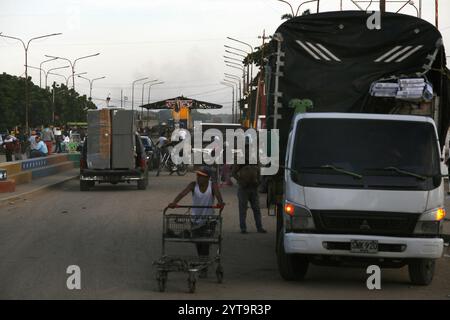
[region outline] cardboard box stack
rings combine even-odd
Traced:
[[[88,135],[87,164],[89,169],[111,169],[111,117],[110,110],[106,109],[101,110],[96,110],[88,111],[87,117],[88,121]]]

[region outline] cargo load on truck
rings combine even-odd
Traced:
[[[80,190],[86,191],[93,187],[96,182],[101,183],[109,183],[116,184],[120,182],[125,182],[129,183],[133,181],[137,182],[138,189],[142,190],[146,189],[148,182],[148,158],[140,136],[137,132],[133,111],[121,109],[104,109],[100,110],[89,110],[87,114],[88,126],[88,135],[82,149],[80,163]]]
[[[420,114],[420,107],[431,105],[428,113],[436,122],[442,147],[449,124],[450,103],[448,73],[446,67],[446,58],[441,34],[433,25],[421,19],[403,14],[385,13],[381,14],[381,30],[371,30],[366,26],[370,14],[359,11],[321,13],[296,17],[285,22],[278,28],[272,41],[269,68],[271,76],[269,82],[269,105],[267,119],[267,127],[280,129],[280,141],[286,141],[290,123],[295,109],[288,106],[293,99],[310,99],[314,106],[306,112],[400,113]],[[411,100],[401,88],[408,83],[401,79],[424,82],[418,89],[426,96],[411,101],[412,108],[405,110],[401,105]],[[386,97],[381,97],[380,91],[372,96],[374,87],[378,84],[378,88],[385,86]],[[280,144],[283,155],[283,144]]]

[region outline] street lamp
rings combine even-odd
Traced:
[[[236,90],[235,100],[236,102],[234,108],[235,110],[233,112],[233,121],[236,122],[237,122],[237,114],[238,96],[237,92],[239,92],[239,84],[235,81],[237,80],[230,80],[229,78],[225,77],[224,81],[228,83],[230,83],[234,85]]]
[[[4,35],[0,32],[0,37],[3,37],[13,39],[21,42],[23,46],[25,53],[25,79],[26,77],[25,86],[25,114],[26,118],[25,120],[26,130],[28,133],[29,125],[28,117],[29,105],[28,81],[28,51],[31,41],[48,37],[59,35],[63,34],[61,33],[55,33],[36,37],[32,38],[25,44],[25,42],[21,39],[16,37]]]
[[[239,102],[236,106],[236,113],[235,111],[236,116],[236,120],[237,120],[238,110],[238,105],[240,110],[240,102],[242,99],[242,94],[241,96],[242,90],[242,85],[240,77],[237,76],[232,74],[224,73],[225,77],[225,78],[232,79],[238,82],[239,88],[239,101],[237,97],[236,98]]]
[[[231,54],[242,57],[243,57],[245,60],[246,56],[238,53],[233,52],[229,50],[225,50],[225,52]]]
[[[71,66],[64,66],[62,67],[58,67],[49,69],[46,74],[45,77],[45,87],[47,91],[47,85],[48,75],[51,74],[51,71],[62,69],[68,68]]]
[[[224,45],[225,48],[230,49],[246,54],[245,56],[228,50],[225,50],[226,52],[234,54],[242,57],[245,59],[247,58],[250,53],[244,50],[234,47],[226,45]],[[247,93],[249,90],[250,78],[249,80],[250,72],[250,63],[247,63],[247,78],[245,82],[245,77],[243,83],[243,87],[246,88]]]
[[[148,94],[148,104],[150,104],[150,100],[151,88],[152,86],[157,85],[164,84],[164,83],[162,80],[161,82],[153,83],[149,85]],[[148,126],[149,112],[149,108],[147,108],[147,128]]]
[[[223,58],[239,62],[243,64],[243,61],[232,57],[226,56],[224,54]]]
[[[145,78],[138,79],[132,82],[132,109],[134,112],[134,87],[135,83],[141,81],[146,80],[149,78],[147,77],[143,77]]]
[[[294,17],[298,16],[299,11],[301,6],[305,4],[313,2],[317,2],[317,13],[319,12],[320,4],[320,0],[312,0],[306,1],[302,3],[298,6],[295,15],[294,12],[292,5],[288,2],[284,0],[277,0],[279,1],[289,5],[290,8],[292,13],[292,17]],[[381,3],[385,2],[385,0],[381,0],[380,3],[381,6]]]
[[[93,83],[94,81],[106,78],[105,76],[92,79],[86,78],[87,77],[82,77],[81,74],[76,75],[80,78],[87,80],[89,83],[90,88],[89,99],[91,102],[92,98],[92,93]]]
[[[254,53],[252,45],[250,45],[250,44],[237,39],[231,37],[227,37],[227,39],[234,41],[241,44],[245,45],[250,48],[251,52],[251,55],[252,59],[249,59],[248,64],[249,66],[250,64],[250,82],[247,83],[247,84],[249,88],[249,99],[248,103],[251,109],[252,107],[252,94],[253,88],[252,90],[253,76],[253,64],[251,61],[253,58]],[[250,121],[252,120],[251,118]]]
[[[43,69],[42,70],[42,66],[45,62],[46,63],[57,59],[55,58],[50,58],[52,59],[45,60],[40,63],[40,68],[39,66],[40,72],[40,89],[41,87],[42,77],[41,77]],[[44,74],[45,76],[45,72],[44,70]]]
[[[220,84],[230,87],[232,90],[232,121],[234,124],[234,120],[235,116],[234,114],[235,106],[235,94],[234,92],[235,88],[233,84],[229,83],[224,80],[225,81],[220,82]]]
[[[75,89],[75,66],[77,61],[83,59],[85,59],[91,57],[97,56],[101,53],[97,53],[95,54],[79,57],[72,61],[66,58],[54,56],[48,55],[44,55],[47,57],[51,58],[55,58],[63,60],[68,61],[72,69],[72,75],[73,85],[72,87],[74,91]]]
[[[143,83],[142,86],[142,90],[141,94],[142,92],[141,103],[141,120],[143,116],[144,95],[144,89],[146,84],[150,83],[154,83],[158,81],[156,78],[155,80],[151,80]]]

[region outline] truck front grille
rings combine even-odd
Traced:
[[[316,226],[319,232],[337,234],[377,235],[384,236],[411,236],[413,232],[420,214],[414,213],[382,212],[358,211],[346,211],[324,210],[312,210],[312,212]]]

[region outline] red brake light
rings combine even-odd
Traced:
[[[140,166],[142,170],[145,170],[147,165],[146,159],[141,158],[140,161]]]

